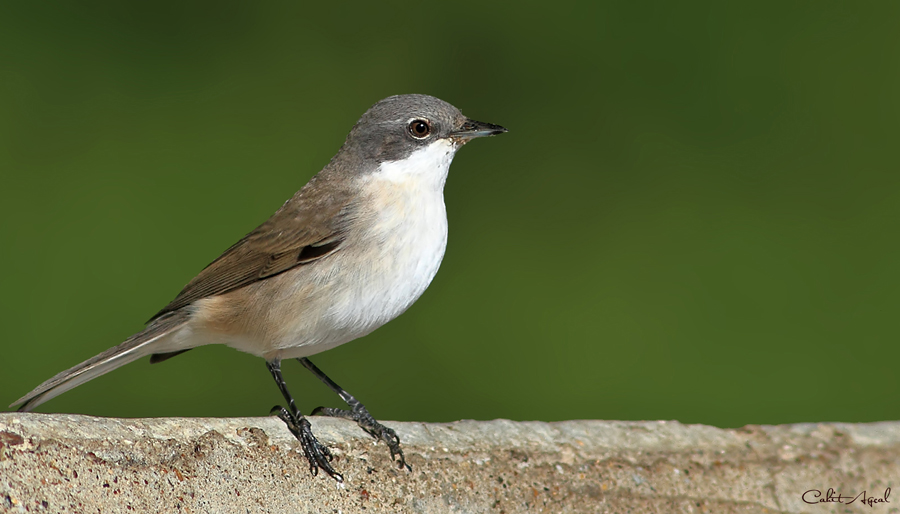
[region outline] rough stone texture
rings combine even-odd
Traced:
[[[398,470],[391,462],[386,446],[374,442],[349,421],[312,417],[314,431],[335,453],[334,465],[347,478],[342,486],[326,476],[312,477],[296,442],[280,421],[274,418],[199,419],[114,419],[58,414],[0,413],[0,510],[36,512],[382,512],[713,512],[736,513],[813,512],[898,512],[900,493],[870,507],[860,498],[853,504],[805,504],[800,497],[806,490],[834,488],[847,499],[867,490],[867,497],[880,498],[900,480],[900,421],[857,425],[835,423],[782,426],[753,426],[732,430],[670,422],[567,421],[559,422],[463,421],[449,424],[387,423],[397,431],[413,471]]]

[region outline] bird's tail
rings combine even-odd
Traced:
[[[184,309],[166,314],[154,320],[141,332],[130,337],[122,343],[92,358],[58,374],[43,383],[9,406],[19,405],[18,411],[29,411],[41,404],[81,384],[140,358],[160,351],[160,346],[166,344],[169,335],[183,327],[190,315]]]

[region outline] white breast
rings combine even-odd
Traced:
[[[360,216],[348,238],[354,244],[343,247],[331,261],[341,265],[331,273],[327,303],[314,335],[307,333],[307,345],[284,352],[285,357],[296,353],[313,354],[365,335],[400,315],[422,295],[436,274],[445,251],[448,231],[443,189],[451,161],[457,148],[448,141],[439,141],[415,152],[406,160],[382,163],[378,170],[366,179],[361,193],[365,199]]]

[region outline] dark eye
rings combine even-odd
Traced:
[[[408,128],[410,135],[417,139],[423,139],[429,136],[431,132],[431,126],[429,121],[424,119],[416,119],[409,122]]]

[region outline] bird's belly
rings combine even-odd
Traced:
[[[348,236],[353,245],[348,244],[320,262],[330,268],[324,274],[329,280],[320,281],[316,303],[322,306],[316,312],[306,311],[299,314],[277,345],[282,358],[312,355],[368,334],[401,314],[422,295],[438,271],[447,244],[447,222],[442,194],[430,198],[416,197],[379,210],[365,232]],[[322,268],[316,274],[323,277]]]
[[[366,335],[401,314],[421,296],[434,277],[443,257],[447,241],[447,220],[443,197],[443,185],[452,155],[452,146],[432,146],[424,158],[427,165],[416,162],[386,163],[363,184],[354,219],[337,251],[318,260],[226,294],[197,301],[192,325],[197,345],[219,342],[268,359],[309,356]]]

